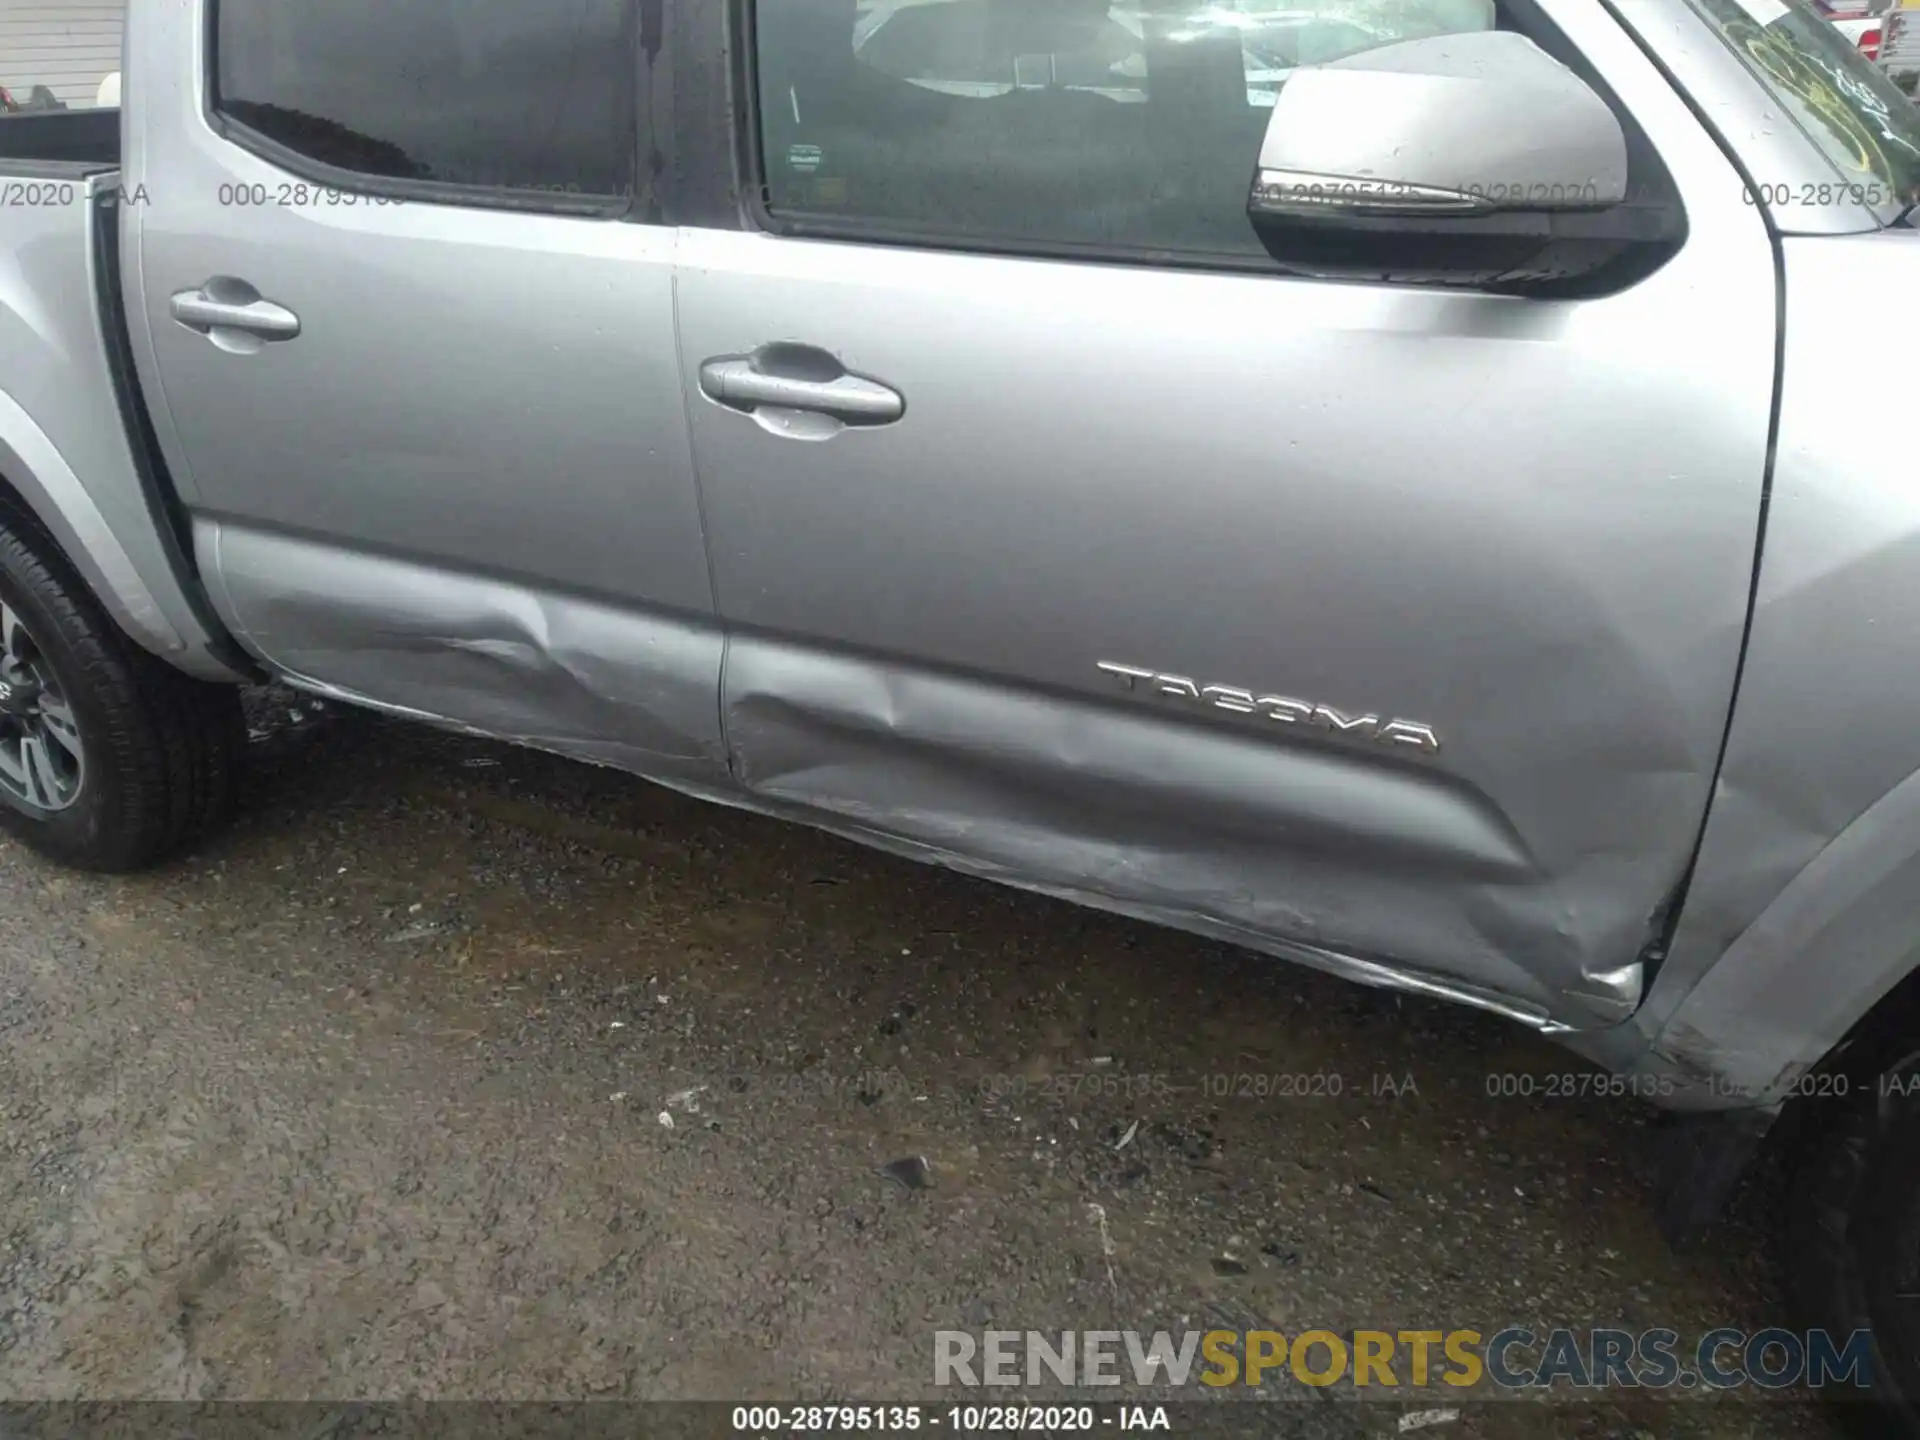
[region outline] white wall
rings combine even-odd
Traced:
[[[0,0],[0,83],[24,104],[34,84],[45,85],[70,107],[91,107],[102,78],[118,68],[125,0]]]

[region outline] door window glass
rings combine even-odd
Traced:
[[[216,24],[216,108],[221,114],[315,162],[373,177],[434,182],[491,191],[542,191],[613,197],[630,194],[635,124],[628,0],[219,0]]]
[[[1263,255],[1246,215],[1247,191],[1278,90],[1293,70],[1409,39],[1497,28],[1495,0],[1309,0],[1287,7],[1240,0],[1158,7],[1093,0],[761,0],[757,36],[768,201],[772,210],[859,218],[881,229],[928,230],[968,238]]]

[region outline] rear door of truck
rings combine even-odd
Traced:
[[[716,704],[720,657],[672,338],[674,232],[650,212],[642,127],[649,108],[638,6],[630,0],[585,0],[556,9],[512,0],[222,0],[135,6],[129,22],[136,74],[180,79],[130,88],[130,170],[146,178],[152,199],[133,219],[134,334],[160,432],[216,603],[242,643],[282,671],[351,696],[651,773],[699,780],[725,776]]]

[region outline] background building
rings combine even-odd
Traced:
[[[46,86],[62,103],[75,108],[92,106],[103,78],[118,69],[126,0],[0,0],[0,86],[11,92],[17,102],[25,103],[36,85]]]

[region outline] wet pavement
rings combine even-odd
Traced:
[[[1229,948],[879,856],[808,830],[700,804],[606,771],[354,713],[270,736],[241,822],[202,854],[156,875],[115,882],[63,873],[8,845],[0,867],[0,1398],[930,1399],[936,1329],[1498,1329],[1505,1324],[1756,1329],[1784,1318],[1765,1258],[1768,1180],[1694,1253],[1672,1254],[1652,1224],[1643,1109],[1628,1100],[1546,1097],[1545,1077],[1584,1069],[1567,1054],[1499,1019],[1354,987]],[[1766,1437],[1834,1434],[1822,1414],[1782,1400],[1642,1398],[1607,1407],[1509,1402],[1465,1409],[1441,1435]],[[1396,1434],[1403,1406],[1363,1406],[1314,1392],[1272,1407],[1276,1435]]]

